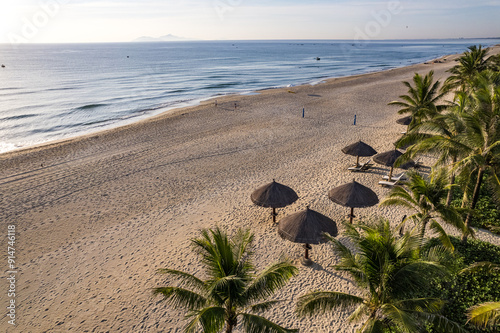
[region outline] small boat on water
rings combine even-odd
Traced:
[[[7,67],[3,64],[0,66],[3,68]]]
[[[318,61],[321,59],[318,57],[314,58]]]

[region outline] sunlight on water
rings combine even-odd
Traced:
[[[180,106],[191,105],[210,97],[238,93],[250,94],[261,89],[320,83],[325,79],[388,69],[426,61],[443,55],[462,52],[472,44],[493,45],[500,40],[485,40],[375,41],[360,43],[344,41],[257,41],[96,44],[21,45],[16,49],[8,45],[0,45],[1,63],[6,65],[0,72],[0,153],[52,140],[60,139],[127,124]]]

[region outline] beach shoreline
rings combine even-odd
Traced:
[[[41,146],[46,147],[56,144],[63,143],[97,135],[101,133],[125,127],[160,116],[174,115],[183,110],[187,110],[205,103],[220,99],[224,99],[231,96],[248,96],[258,94],[262,91],[300,87],[304,86],[322,84],[330,80],[337,79],[346,79],[353,77],[381,72],[423,64],[427,64],[454,56],[453,54],[449,54],[427,60],[423,62],[406,65],[395,65],[387,69],[370,71],[364,73],[352,75],[333,77],[326,77],[314,79],[304,82],[293,83],[288,86],[283,86],[269,87],[241,92],[236,92],[219,95],[206,96],[182,102],[177,105],[158,108],[158,112],[145,116],[140,116],[131,122],[116,122],[115,124],[106,126],[104,129],[95,129],[73,135],[65,135],[65,137],[50,140],[26,146],[19,147],[0,152],[0,156],[12,152],[20,152],[32,149],[36,149]]]
[[[4,152],[0,152],[0,158],[4,156],[8,157],[28,153],[42,149],[52,148],[61,145],[70,144],[74,142],[84,141],[90,138],[127,128],[145,122],[153,121],[153,119],[174,117],[180,114],[191,111],[203,105],[217,101],[223,101],[229,99],[233,99],[239,96],[248,97],[254,96],[269,91],[280,91],[292,89],[300,89],[301,87],[321,85],[336,80],[348,80],[362,76],[386,72],[399,69],[422,65],[428,65],[444,59],[456,59],[458,54],[450,54],[431,59],[423,62],[406,66],[400,66],[378,71],[369,72],[360,74],[336,77],[327,77],[314,80],[314,85],[312,82],[282,87],[271,87],[240,93],[233,93],[221,95],[208,96],[188,102],[191,105],[169,107],[159,113],[133,122],[128,124],[120,125],[107,129],[92,131],[88,133],[84,133],[69,137],[44,142],[30,146],[22,147]],[[499,44],[491,47],[500,46]]]
[[[253,205],[249,198],[252,191],[274,179],[293,188],[299,196],[297,202],[279,211],[278,219],[308,206],[330,217],[339,224],[349,214],[346,208],[334,204],[327,198],[327,190],[353,180],[372,188],[381,199],[390,191],[376,184],[389,169],[376,165],[370,172],[353,174],[346,169],[355,159],[341,152],[341,148],[360,139],[381,152],[391,149],[404,127],[395,123],[398,108],[386,105],[407,91],[401,81],[411,81],[415,71],[423,75],[434,69],[434,77],[443,82],[458,55],[446,55],[446,61],[421,64],[354,76],[327,79],[325,83],[263,90],[252,96],[233,95],[215,98],[194,106],[159,115],[125,126],[57,142],[0,154],[0,187],[1,219],[7,225],[16,225],[18,256],[17,327],[10,326],[5,315],[0,320],[0,327],[5,327],[7,332],[161,332],[182,332],[185,312],[168,306],[150,293],[152,288],[172,283],[156,273],[157,269],[166,267],[201,275],[198,259],[189,246],[189,239],[198,235],[199,229],[218,226],[232,235],[238,228],[250,228],[255,234],[255,263],[258,270],[286,256],[298,265],[300,272],[275,298],[286,300],[276,308],[266,313],[266,317],[285,326],[307,332],[354,332],[355,327],[347,322],[348,313],[340,311],[313,318],[298,319],[293,312],[297,297],[313,289],[357,292],[346,276],[328,268],[335,261],[327,244],[313,246],[310,256],[314,263],[310,268],[299,265],[303,252],[301,245],[281,240],[270,218],[270,211]],[[399,208],[376,206],[357,210],[358,217],[386,216],[395,226],[407,212]],[[500,245],[499,237],[480,231],[479,238]],[[7,290],[6,279],[2,276],[0,290]],[[6,302],[6,293],[0,293],[0,305]],[[499,46],[490,49],[490,54],[499,54]],[[432,159],[423,158],[422,163],[430,166]],[[341,226],[338,238],[343,241]],[[3,252],[1,261],[7,262]]]

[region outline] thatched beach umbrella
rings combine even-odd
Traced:
[[[360,166],[359,165],[359,157],[361,156],[365,157],[370,156],[377,154],[377,150],[376,152],[372,147],[365,143],[361,141],[357,141],[359,142],[354,143],[343,148],[342,147],[342,152],[349,155],[356,156],[357,158],[356,163],[356,167]]]
[[[259,206],[264,207],[272,207],[273,222],[276,222],[276,213],[275,209],[284,207],[289,205],[296,201],[298,197],[295,191],[289,187],[278,183],[273,179],[273,182],[260,187],[251,194],[251,199],[253,203]]]
[[[323,235],[324,232],[329,234],[334,237],[338,234],[336,223],[330,218],[307,207],[305,210],[289,215],[280,220],[278,230],[278,234],[284,239],[297,243],[304,243],[305,253],[302,263],[305,265],[311,265],[312,263],[309,257],[310,244],[318,244],[326,242],[327,240]]]
[[[408,116],[401,118],[395,121],[399,124],[407,126],[407,129],[405,134],[407,133],[409,129],[409,125],[410,125],[413,119],[413,117],[411,116]]]
[[[413,118],[411,117],[413,116],[407,116],[396,120],[397,123],[403,125],[407,126],[411,123]]]
[[[396,149],[393,150],[389,151],[378,154],[373,157],[373,160],[377,163],[386,166],[390,167],[389,180],[390,182],[394,168],[394,164],[396,161],[403,153]],[[411,161],[399,166],[399,168],[404,169],[408,169],[415,166],[415,162]]]
[[[353,178],[353,181],[349,183],[342,185],[332,189],[328,192],[328,196],[330,199],[332,201],[343,206],[351,208],[350,219],[350,223],[352,223],[354,216],[354,208],[363,208],[372,206],[376,205],[379,201],[377,194],[369,188],[357,182]]]

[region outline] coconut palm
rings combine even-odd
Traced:
[[[429,119],[440,113],[444,108],[446,106],[438,104],[439,99],[445,94],[439,92],[440,81],[433,82],[434,80],[433,76],[434,72],[431,71],[423,77],[416,72],[413,78],[414,87],[408,82],[402,82],[408,89],[408,95],[404,95],[398,96],[404,101],[393,101],[388,104],[403,107],[397,112],[401,114],[408,113],[412,115],[412,122],[409,126],[409,130],[417,124],[424,120]]]
[[[253,273],[254,267],[251,261],[252,254],[250,247],[254,237],[249,231],[239,231],[235,237],[231,239],[218,228],[214,230],[201,230],[201,238],[193,239],[192,243],[196,252],[201,258],[201,263],[204,268],[207,279],[203,280],[198,278],[191,274],[171,269],[160,269],[160,273],[167,274],[179,281],[177,286],[154,288],[154,294],[160,294],[172,305],[176,307],[185,307],[189,311],[186,317],[191,319],[185,328],[185,332],[203,331],[207,333],[220,332],[225,328],[225,332],[229,333],[239,326],[246,332],[296,332],[296,330],[284,328],[254,313],[268,309],[279,301],[265,301],[288,282],[298,271],[296,267],[286,261],[272,264],[258,274]]]
[[[439,218],[445,223],[454,227],[464,233],[465,227],[461,216],[453,206],[447,206],[445,202],[448,187],[448,177],[445,169],[438,169],[427,179],[415,171],[408,172],[409,179],[404,183],[406,187],[398,186],[393,188],[387,197],[379,204],[382,206],[388,206],[393,205],[402,206],[410,209],[415,213],[408,218],[413,220],[420,230],[420,238],[424,238],[427,225],[429,224],[430,229],[437,233],[444,246],[453,250],[453,245],[438,219]]]
[[[461,115],[466,129],[460,133],[452,144],[461,151],[462,159],[456,162],[453,168],[455,170],[468,172],[473,176],[469,178],[475,181],[470,207],[471,211],[467,216],[465,223],[467,227],[469,226],[473,211],[479,198],[479,194],[483,179],[486,175],[486,181],[494,190],[498,197],[500,194],[500,181],[499,177],[500,155],[500,73],[486,70],[482,72],[474,82],[474,89],[471,95],[471,102],[470,111]],[[465,233],[461,240],[466,241],[467,235]]]
[[[399,147],[407,147],[405,154],[395,164],[399,165],[413,159],[418,155],[431,154],[437,157],[435,167],[448,167],[451,161],[452,165],[457,162],[462,151],[457,149],[456,145],[450,144],[466,127],[460,117],[466,108],[468,99],[464,93],[458,92],[458,96],[452,104],[447,108],[448,112],[437,116],[421,123],[414,127],[410,133],[400,138],[395,144]],[[448,207],[451,203],[454,186],[450,186],[448,192],[446,203]],[[450,171],[450,185],[455,185],[455,173]]]
[[[470,87],[472,82],[478,74],[487,69],[488,65],[486,57],[489,50],[483,49],[481,45],[477,46],[474,45],[469,47],[467,51],[458,59],[459,64],[447,71],[453,74],[446,79],[444,86],[444,90],[448,91],[457,88],[462,91],[466,91]]]
[[[427,289],[433,277],[447,275],[447,270],[440,263],[442,252],[436,247],[425,253],[420,253],[419,248],[421,240],[407,232],[400,238],[394,234],[388,221],[381,220],[376,224],[344,225],[346,235],[354,247],[353,251],[333,237],[329,237],[336,255],[340,257],[340,264],[332,266],[337,270],[348,273],[360,292],[355,295],[333,291],[312,291],[300,297],[297,306],[298,315],[318,315],[337,308],[354,310],[348,319],[352,322],[362,323],[359,332],[382,332],[387,329],[392,332],[421,332],[427,323],[431,322],[448,332],[466,332],[456,323],[448,320],[439,314],[444,302],[435,298],[412,298],[416,291]]]
[[[402,139],[399,144],[403,144],[405,140],[419,141],[408,149],[406,159],[416,154],[427,152],[436,153],[441,158],[437,161],[444,162],[448,160],[452,162],[452,173],[458,172],[467,180],[464,191],[464,197],[462,207],[470,207],[470,212],[465,220],[466,230],[470,230],[470,221],[478,199],[481,186],[486,175],[486,181],[495,191],[500,196],[500,140],[500,73],[486,70],[476,76],[471,89],[471,93],[467,92],[458,93],[459,98],[456,99],[456,107],[460,112],[451,112],[435,119],[435,123],[427,121],[416,129],[425,133],[427,137],[415,134],[409,139]],[[461,239],[465,242],[469,234],[465,233]]]

